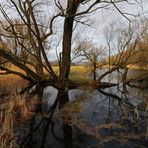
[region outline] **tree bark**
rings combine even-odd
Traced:
[[[74,14],[76,13],[79,3],[77,3],[73,0],[68,0],[67,3],[68,3],[67,5],[67,9],[66,16],[64,22],[63,40],[62,59],[62,66],[60,74],[60,79],[65,86],[65,83],[68,79],[70,71],[71,61],[71,44],[73,29],[74,18]]]
[[[65,18],[64,27],[63,42],[63,47],[62,62],[62,67],[61,78],[62,80],[67,79],[68,79],[70,70],[71,60],[70,56],[71,50],[71,40],[72,36],[73,20],[75,18]]]
[[[43,69],[43,65],[41,61],[41,54],[39,50],[40,49],[36,49],[39,51],[37,51],[36,56],[40,57],[39,58],[39,59],[35,59],[35,69],[37,74],[41,77],[45,76],[44,75]],[[38,60],[40,59],[40,61]]]

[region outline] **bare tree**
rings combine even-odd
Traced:
[[[74,82],[69,80],[70,69],[71,63],[71,57],[72,39],[75,21],[84,24],[85,22],[79,18],[92,13],[98,10],[109,8],[112,6],[124,17],[129,21],[128,14],[127,12],[123,12],[118,8],[118,4],[123,3],[130,5],[129,0],[66,0],[66,5],[64,0],[53,0],[49,2],[54,7],[48,7],[48,9],[51,9],[50,13],[56,10],[56,13],[50,14],[50,17],[45,19],[44,22],[40,23],[41,14],[43,12],[46,1],[38,0],[8,0],[4,1],[4,5],[0,4],[0,11],[3,16],[0,22],[0,43],[2,46],[0,49],[0,56],[4,62],[9,62],[22,70],[24,72],[19,72],[6,67],[0,62],[0,70],[3,70],[7,74],[11,73],[18,75],[24,79],[28,80],[32,84],[40,84],[37,86],[51,85],[58,89],[58,95],[53,105],[46,114],[47,124],[47,128],[51,122],[55,109],[58,105],[61,110],[65,103],[69,101],[68,94],[68,89],[75,88],[83,84],[81,83]],[[58,77],[54,72],[49,60],[45,43],[49,41],[54,32],[54,26],[55,20],[60,17],[62,17],[64,21],[63,25],[62,46],[62,51],[60,55],[60,74]],[[96,60],[103,61],[100,58],[100,53],[98,49],[90,47],[89,51],[85,50],[81,52],[93,63],[94,69],[94,79],[96,79],[96,72],[97,64]],[[41,147],[44,147],[44,143],[46,139],[47,129],[46,127],[44,136]],[[16,17],[10,14],[10,12],[15,12]],[[71,137],[65,137],[68,138],[64,141],[72,139],[72,135]],[[120,67],[124,65],[124,63],[120,62]],[[49,76],[46,78],[45,70]],[[99,83],[94,87],[98,88],[100,83]],[[67,124],[64,124],[64,129],[66,129]],[[65,132],[70,132],[70,130],[66,130]],[[133,1],[137,3],[137,0]],[[89,85],[86,82],[85,85]]]
[[[105,47],[100,46],[100,47],[95,46],[92,42],[88,40],[89,41],[85,41],[77,43],[77,47],[74,48],[73,52],[75,56],[73,57],[77,58],[77,56],[80,60],[81,61],[88,61],[90,63],[92,70],[93,76],[93,80],[95,81],[97,77],[97,72],[95,71],[99,68],[103,68],[104,64],[105,66],[106,56],[106,51]]]
[[[127,80],[127,76],[128,70],[132,67],[141,63],[141,59],[138,58],[138,55],[142,56],[141,55],[141,50],[139,50],[139,45],[140,43],[143,39],[144,30],[142,29],[141,22],[139,21],[131,23],[131,22],[127,25],[122,22],[114,23],[111,24],[109,28],[110,28],[108,32],[105,32],[109,53],[109,71],[108,71],[104,74],[101,77],[101,79],[108,74],[116,70],[122,75],[122,80],[124,87]],[[119,69],[124,70],[122,73]]]
[[[10,69],[4,69],[3,65],[0,70],[4,70],[7,73],[13,73],[18,75],[28,80],[33,81],[37,83],[44,82],[49,82],[57,88],[67,91],[70,84],[69,78],[71,62],[71,56],[72,38],[74,27],[74,22],[85,24],[82,18],[86,15],[105,8],[115,7],[118,12],[124,17],[129,20],[127,16],[130,15],[126,12],[122,12],[118,7],[118,4],[124,2],[129,5],[128,1],[122,0],[109,0],[105,1],[101,0],[67,0],[66,2],[61,0],[54,0],[50,3],[52,7],[47,7],[50,8],[52,14],[52,10],[56,10],[56,15],[50,14],[50,16],[44,23],[40,21],[40,17],[44,7],[48,3],[38,0],[10,0],[5,2],[5,6],[0,5],[0,10],[3,16],[1,23],[0,21],[1,28],[0,32],[1,40],[1,44],[5,44],[5,48],[0,48],[0,56],[4,58],[5,60],[10,62],[14,65],[18,67],[26,73],[19,73]],[[46,48],[45,43],[50,40],[50,36],[54,33],[54,23],[57,17],[63,17],[64,19],[62,41],[62,47],[60,67],[60,73],[59,77],[55,74],[53,70],[48,57]],[[12,9],[16,16],[17,14],[17,18],[9,13]],[[45,77],[45,69],[49,76],[50,77]],[[13,46],[9,46],[8,42],[13,44]],[[94,72],[94,78],[96,77]]]
[[[71,60],[70,55],[71,57],[71,41],[72,37],[73,27],[74,20],[78,17],[83,16],[83,15],[91,13],[99,9],[107,8],[108,6],[113,5],[122,15],[128,19],[126,16],[126,13],[122,13],[119,8],[118,8],[116,4],[123,2],[124,2],[124,0],[119,1],[115,1],[109,0],[108,1],[96,0],[92,1],[88,0],[87,1],[83,0],[67,0],[67,6],[65,10],[64,8],[58,0],[58,2],[55,0],[55,3],[61,12],[63,12],[63,16],[65,17],[64,24],[63,41],[62,58],[62,68],[60,74],[61,74],[60,78],[63,80],[68,78],[70,70],[70,66]],[[82,11],[77,11],[77,10],[80,5],[83,5]],[[85,7],[86,5],[86,9]]]
[[[15,9],[17,14],[18,14],[18,19],[16,20],[12,19],[6,12],[8,12],[1,6],[0,5],[0,9],[4,17],[5,21],[1,21],[1,43],[5,45],[5,49],[0,49],[1,56],[8,60],[14,65],[26,72],[26,76],[29,77],[35,81],[43,81],[45,77],[44,75],[43,68],[45,68],[48,73],[49,73],[51,77],[55,79],[56,77],[50,64],[47,57],[45,49],[43,44],[46,40],[48,36],[52,35],[52,27],[51,27],[54,20],[58,15],[54,16],[51,21],[48,28],[49,28],[49,32],[43,32],[44,26],[40,25],[40,24],[36,15],[38,9],[37,9],[39,5],[43,4],[39,2],[26,0],[27,1],[16,1],[10,0],[12,9]],[[36,73],[28,66],[23,63],[27,63],[29,65],[33,66],[36,71]],[[12,60],[9,60],[11,56]],[[31,75],[33,74],[34,76]]]

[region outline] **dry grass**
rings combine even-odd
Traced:
[[[12,93],[16,92],[16,90],[20,88],[25,88],[23,87],[27,86],[27,81],[26,81],[21,78],[17,76],[12,74],[13,75],[7,75],[3,76],[5,75],[0,75],[0,95],[3,94],[8,93]]]
[[[33,112],[34,104],[36,103],[32,102],[35,100],[30,100],[30,99],[29,95],[26,94],[21,96],[17,94],[16,93],[19,88],[23,88],[27,86],[27,81],[26,81],[15,75],[0,75],[0,147],[5,148],[14,148],[18,147],[17,142],[16,142],[18,138],[21,134],[18,131],[19,127],[25,122],[26,122],[30,119],[31,119],[34,114]],[[9,94],[9,96],[3,96],[3,94]]]
[[[26,94],[22,96],[18,95],[11,95],[7,98],[4,98],[7,100],[0,104],[0,124],[1,122],[0,129],[0,146],[2,147],[11,148],[15,147],[14,148],[18,147],[17,144],[17,139],[21,136],[22,136],[20,132],[19,134],[19,129],[20,129],[22,124],[30,120],[31,120],[35,113],[33,112],[34,110],[34,104],[35,106],[34,100],[31,100],[29,96]]]

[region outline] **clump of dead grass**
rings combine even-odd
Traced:
[[[8,147],[6,148],[12,147],[10,148],[17,147],[17,141],[19,137],[20,135],[21,137],[21,133],[19,133],[19,129],[22,123],[26,122],[29,120],[31,120],[34,114],[33,110],[34,104],[34,102],[32,101],[30,101],[29,96],[26,94],[22,96],[16,94],[14,95],[15,94],[11,95],[7,98],[2,98],[7,100],[3,102],[0,107],[0,124],[1,122],[0,129],[0,145],[3,147]]]
[[[18,88],[23,88],[27,86],[27,81],[26,81],[19,77],[15,75],[11,74],[9,75],[5,75],[1,76],[0,74],[0,95],[6,93],[10,93],[8,94],[16,92]]]

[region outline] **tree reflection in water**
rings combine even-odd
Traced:
[[[44,115],[37,115],[32,122],[32,128],[30,128],[30,132],[23,137],[20,144],[23,147],[42,147],[49,148],[47,147],[69,148],[76,147],[84,148],[89,146],[92,147],[117,147],[124,147],[128,148],[135,147],[147,147],[147,124],[148,126],[147,117],[147,106],[144,98],[137,98],[141,95],[134,96],[136,89],[127,88],[131,92],[117,91],[115,87],[102,90],[73,90],[66,92],[59,91],[57,98],[52,106],[48,112]],[[140,93],[146,92],[144,93],[148,92],[144,90]],[[71,101],[73,98],[73,101],[69,102],[69,97]]]

